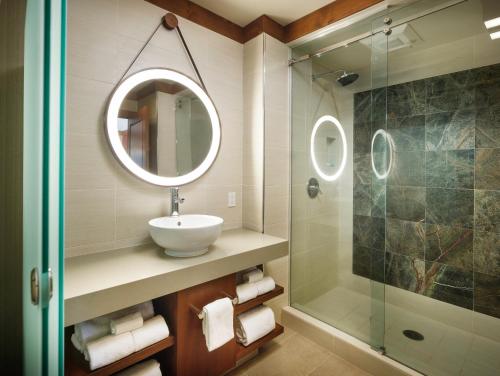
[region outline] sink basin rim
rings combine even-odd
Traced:
[[[189,230],[209,228],[209,227],[222,225],[224,223],[224,219],[216,216],[200,214],[182,214],[175,217],[170,216],[160,217],[152,219],[148,222],[149,226],[156,228],[172,230],[175,229],[176,231]],[[190,220],[194,220],[199,219],[207,219],[212,222],[207,224],[201,221],[198,223],[189,223]],[[187,221],[187,224],[183,223],[179,227],[177,224],[178,221]]]

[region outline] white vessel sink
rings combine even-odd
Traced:
[[[205,215],[180,215],[173,217],[161,217],[150,220],[149,225],[150,233],[153,239],[159,246],[164,247],[167,255],[178,257],[189,257],[201,255],[207,252],[209,247],[219,236],[222,230],[223,219],[215,216]]]

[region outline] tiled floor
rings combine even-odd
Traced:
[[[276,376],[280,375],[287,376],[369,376],[369,374],[363,371],[352,364],[340,358],[313,342],[301,335],[285,327],[285,333],[263,348],[259,354],[230,373],[231,376]]]
[[[383,309],[376,312],[375,317],[382,315],[382,324],[385,328],[384,343],[388,356],[421,372],[434,376],[480,376],[499,375],[500,363],[500,342],[478,335],[465,329],[472,329],[472,321],[466,323],[468,328],[453,326],[443,322],[419,315],[409,310],[387,303]],[[373,306],[370,297],[341,287],[338,287],[308,302],[299,308],[307,313],[344,331],[366,342],[370,337],[370,318]],[[424,341],[414,341],[407,338],[402,334],[402,330],[410,328],[421,333],[425,336]],[[498,330],[500,323],[493,321],[491,327],[492,332]]]

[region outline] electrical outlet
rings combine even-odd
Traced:
[[[236,207],[236,192],[228,192],[228,207]]]

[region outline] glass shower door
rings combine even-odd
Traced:
[[[386,82],[385,59],[374,60],[371,52],[372,38],[369,34],[349,44],[298,63],[292,65],[292,112],[291,211],[291,305],[304,312],[356,337],[378,349],[383,348],[384,320],[384,237],[385,179],[377,180],[373,172],[371,155],[375,154],[373,161],[382,173],[386,168],[387,154],[384,136],[371,145],[372,136],[379,128],[385,130],[385,108],[378,107],[384,100],[385,90],[372,90],[375,84],[385,88]],[[299,56],[307,51],[298,48],[294,53]]]
[[[65,32],[66,25],[65,12],[66,0],[27,0],[26,5],[26,17],[24,39],[24,76],[23,131],[24,135],[23,150],[23,282],[23,323],[24,375],[64,375],[64,358],[63,311],[64,307],[63,286],[64,256],[63,227],[64,142]]]
[[[290,293],[292,306],[380,349],[388,356],[421,372],[434,375],[496,375],[500,366],[500,247],[500,137],[500,39],[494,39],[494,29],[487,29],[484,21],[499,14],[488,14],[482,0],[422,0],[314,40],[293,49],[292,79],[291,234],[291,270]],[[347,161],[341,174],[329,179],[340,163],[342,137],[324,116],[335,117],[346,136]]]
[[[499,191],[500,141],[498,136],[500,95],[500,42],[491,38],[484,24],[485,14],[481,0],[447,2],[422,0],[373,22],[373,31],[383,30],[378,44],[373,36],[372,53],[375,59],[386,60],[386,131],[394,150],[389,161],[390,170],[386,180],[385,219],[385,325],[384,344],[387,355],[423,373],[435,375],[496,375],[500,366],[500,306],[499,293]]]

